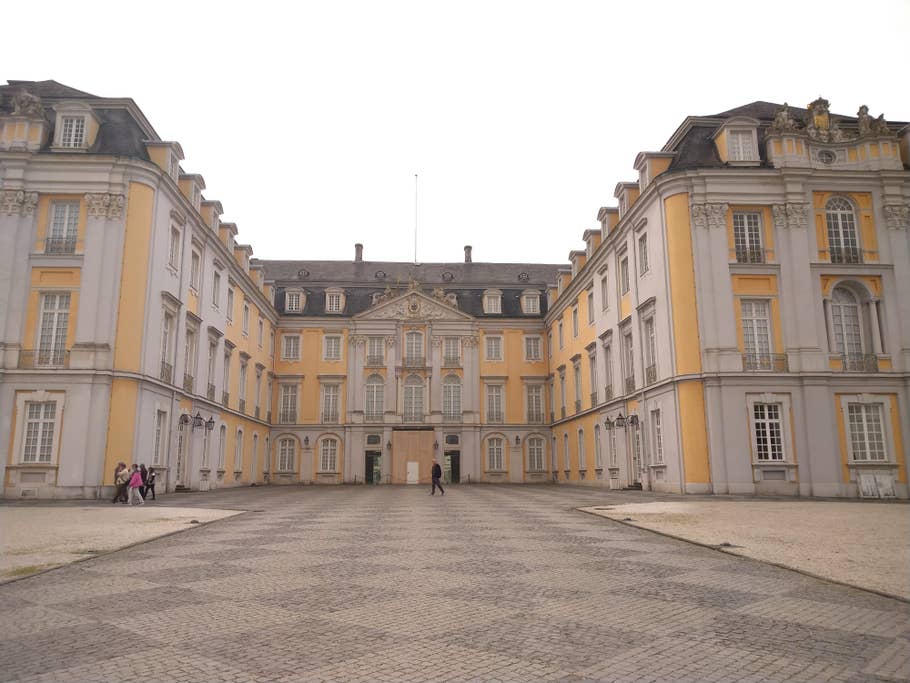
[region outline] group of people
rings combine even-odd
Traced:
[[[114,480],[116,487],[115,495],[111,502],[115,503],[119,502],[132,505],[134,500],[137,500],[139,505],[144,505],[147,497],[151,495],[153,500],[156,500],[155,488],[156,474],[154,468],[146,468],[145,464],[139,465],[133,464],[131,469],[123,462],[119,462],[114,473]]]

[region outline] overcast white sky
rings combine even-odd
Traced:
[[[363,242],[365,260],[414,260],[415,173],[419,174],[418,261],[461,261],[465,244],[473,244],[475,261],[562,263],[596,221],[597,208],[612,204],[615,183],[636,178],[632,165],[638,151],[660,149],[686,115],[708,115],[760,99],[802,106],[822,94],[836,113],[853,115],[861,103],[893,120],[909,120],[910,1],[798,2],[475,2],[389,1],[124,3],[42,3],[39,24],[33,6],[21,3],[4,9],[0,79],[56,80],[99,96],[134,98],[162,138],[182,143],[185,170],[205,176],[208,198],[222,201],[226,220],[238,223],[240,242],[250,243],[259,258],[353,259],[353,243]]]

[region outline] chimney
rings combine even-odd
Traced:
[[[464,247],[465,259],[465,263],[471,263],[472,261],[472,248],[469,244]]]
[[[355,246],[355,262],[362,262],[363,245],[358,242]]]

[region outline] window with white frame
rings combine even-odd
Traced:
[[[664,459],[662,435],[661,413],[660,409],[651,410],[651,437],[654,459],[654,464],[659,465],[664,464]]]
[[[368,376],[365,386],[365,418],[372,421],[382,420],[384,413],[384,378],[376,374]]]
[[[171,230],[168,254],[168,265],[175,270],[179,267],[181,244],[181,233],[179,229],[172,225]]]
[[[319,465],[321,473],[334,473],[338,471],[338,440],[334,438],[326,438],[322,440],[321,445]]]
[[[197,292],[200,284],[201,268],[201,255],[196,251],[192,249],[191,258],[190,287]]]
[[[569,438],[567,433],[563,433],[564,468],[567,472],[571,470],[571,463],[569,445]]]
[[[559,378],[560,382],[560,389],[561,411],[562,416],[566,415],[565,414],[566,408],[566,399],[565,376],[561,371]]]
[[[291,472],[295,470],[296,444],[295,438],[286,437],[279,440],[278,458],[277,467],[279,472]]]
[[[342,313],[344,306],[344,295],[342,291],[337,291],[327,290],[326,295],[326,305],[325,309],[327,313]]]
[[[542,360],[542,339],[538,336],[527,335],[524,337],[525,343],[525,360],[530,361],[537,361]]]
[[[250,462],[250,477],[251,481],[255,481],[256,475],[255,466],[258,456],[259,434],[254,433],[252,437],[251,455]]]
[[[576,403],[576,412],[578,412],[581,408],[582,385],[581,378],[581,367],[580,362],[574,363],[573,367],[574,399]]]
[[[613,378],[612,345],[607,343],[604,347],[604,359],[605,377],[604,382],[608,392],[610,394],[613,387]]]
[[[153,452],[152,461],[152,466],[160,466],[165,462],[168,427],[167,422],[167,411],[157,410],[156,415]]]
[[[298,312],[302,310],[302,298],[300,292],[287,292],[285,298],[285,312]]]
[[[505,471],[503,450],[504,446],[504,440],[499,437],[492,437],[487,440],[487,452],[488,458],[487,463],[488,467],[488,471]]]
[[[623,334],[623,352],[624,374],[626,381],[626,393],[628,393],[630,382],[634,389],[634,354],[633,337],[631,329]]]
[[[552,359],[553,347],[553,337],[551,329],[547,334],[547,357]]]
[[[234,471],[238,473],[242,471],[243,455],[243,430],[238,429],[235,435],[234,469]]]
[[[733,211],[734,246],[736,259],[738,263],[763,263],[765,259],[761,235],[761,214],[757,212]]]
[[[770,308],[768,300],[750,300],[742,299],[741,304],[741,314],[745,360],[745,368],[751,370],[764,369],[769,370],[773,369],[772,365],[771,352]]]
[[[543,386],[539,384],[527,384],[526,389],[527,421],[531,424],[544,422],[543,407]]]
[[[300,335],[282,335],[282,359],[289,360],[300,360]]]
[[[198,351],[198,331],[188,327],[186,331],[185,344],[184,371],[185,377],[188,377],[191,384],[196,375],[196,370]],[[188,387],[185,380],[185,388],[192,391],[192,386]]]
[[[60,139],[60,146],[66,148],[79,148],[84,146],[86,130],[86,121],[85,117],[79,116],[64,116],[62,119],[62,133]]]
[[[423,333],[416,331],[410,331],[405,334],[405,364],[412,367],[421,366],[425,363],[424,352],[424,338]]]
[[[653,315],[644,321],[645,351],[646,380],[649,383],[656,381],[656,342],[655,321]]]
[[[528,470],[531,472],[541,472],[545,470],[544,447],[544,441],[541,437],[533,436],[527,440],[528,456]]]
[[[584,433],[583,429],[579,429],[577,434],[578,442],[578,464],[579,470],[584,471],[586,470],[586,457]]]
[[[521,298],[523,314],[540,314],[540,297],[539,293],[524,293]]]
[[[647,238],[647,234],[642,234],[638,239],[638,252],[639,260],[638,264],[639,268],[639,276],[644,275],[649,269],[649,256]]]
[[[594,444],[595,464],[595,468],[599,470],[603,468],[603,459],[601,439],[601,432],[599,424],[595,424],[594,429]]]
[[[249,334],[250,308],[248,304],[244,304],[243,310],[242,321],[242,332],[245,336]]]
[[[589,382],[590,392],[592,395],[592,408],[594,403],[596,405],[597,385],[598,387],[597,378],[596,348],[590,352],[588,356],[589,360]]]
[[[231,323],[233,318],[234,304],[234,289],[229,287],[227,291],[226,319],[229,324]]]
[[[857,233],[855,212],[852,204],[846,199],[842,197],[835,197],[826,202],[825,211],[829,251],[832,263],[862,263]]]
[[[321,401],[322,411],[322,416],[321,421],[325,423],[337,423],[339,419],[339,402],[340,386],[337,384],[323,384]]]
[[[271,379],[267,377],[266,386],[266,405],[267,419],[271,422],[272,402],[272,395],[273,383]]]
[[[241,359],[239,375],[239,400],[245,402],[247,391],[247,370],[248,368],[247,361]]]
[[[556,410],[556,400],[555,381],[551,379],[548,385],[550,406],[551,420],[555,418]]]
[[[558,338],[559,348],[562,349],[564,348],[564,327],[561,319],[558,323]]]
[[[753,426],[755,442],[755,457],[758,462],[770,462],[781,461],[785,460],[782,417],[782,404],[776,403],[754,402],[752,406],[753,412]]]
[[[267,435],[264,442],[263,463],[263,473],[267,475],[271,470],[271,464],[272,454],[270,448],[270,439]]]
[[[851,449],[851,457],[853,461],[883,461],[887,460],[885,433],[883,421],[883,405],[879,403],[866,403],[852,402],[847,404],[847,411],[849,438]]]
[[[297,421],[297,408],[298,388],[296,384],[280,384],[280,405],[279,422],[283,424],[295,424]]]
[[[604,270],[600,282],[601,304],[603,310],[608,310],[609,306],[609,282],[607,270]]]
[[[624,295],[628,293],[630,289],[629,269],[628,262],[628,257],[623,257],[620,262],[620,294]]]
[[[214,391],[215,377],[215,370],[218,346],[218,342],[210,338],[209,341],[207,361],[207,380],[208,384],[212,385],[212,391]]]
[[[445,337],[443,343],[443,360],[445,365],[457,365],[460,361],[461,346],[459,337]]]
[[[501,299],[501,292],[498,290],[487,290],[483,296],[483,308],[485,314],[502,314]]]
[[[485,337],[486,359],[488,361],[502,361],[502,336],[489,335]]]
[[[257,367],[255,371],[255,392],[254,399],[255,415],[258,416],[261,405],[262,372],[262,367]]]
[[[217,309],[220,305],[220,299],[221,277],[220,273],[216,270],[213,274],[212,295],[212,306]]]
[[[572,328],[573,338],[577,337],[579,333],[578,314],[578,310],[577,305],[572,308]]]
[[[264,320],[260,317],[258,321],[257,334],[257,344],[260,349],[263,347],[264,337]]]
[[[845,355],[849,358],[863,354],[863,345],[860,306],[858,299],[854,293],[847,287],[835,287],[832,292],[831,307],[831,318],[836,352]]]
[[[593,324],[594,320],[594,294],[592,289],[587,292],[587,320],[589,324]]]
[[[202,462],[201,464],[203,469],[209,469],[210,445],[211,433],[207,429],[203,429],[203,441]]]
[[[617,429],[608,430],[609,452],[609,465],[612,469],[617,467],[617,454],[616,435]]]
[[[23,439],[22,462],[28,464],[50,464],[54,458],[57,411],[57,401],[26,401],[24,406],[25,410],[25,420],[23,432]]]
[[[383,365],[385,362],[385,338],[378,336],[372,336],[368,338],[367,347],[367,364],[373,366]]]
[[[176,182],[179,178],[179,159],[176,154],[171,154],[169,161],[169,174]]]
[[[423,421],[424,415],[424,381],[418,376],[412,375],[406,378],[404,385],[404,420],[410,422],[419,422]]]
[[[65,362],[70,302],[72,296],[68,293],[43,293],[41,297],[41,316],[39,332],[38,351],[35,366],[62,366]]]
[[[728,159],[731,161],[752,161],[757,160],[757,156],[753,141],[753,130],[727,130]]]
[[[443,381],[443,415],[445,420],[460,420],[462,416],[462,409],[461,405],[462,393],[462,383],[460,378],[455,375],[447,375]]]
[[[218,463],[217,467],[219,471],[224,471],[225,466],[227,442],[226,439],[226,426],[222,425],[219,431],[219,440]]]
[[[341,359],[341,336],[334,334],[326,334],[323,338],[323,359],[336,361]]]
[[[502,423],[504,419],[503,402],[503,386],[498,384],[487,384],[486,391],[487,422],[492,423]]]
[[[45,247],[45,253],[54,254],[71,254],[75,252],[80,210],[80,202],[52,202],[51,221],[47,235]]]

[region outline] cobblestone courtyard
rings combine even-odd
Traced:
[[[514,681],[910,681],[910,605],[749,560],[732,557],[579,512],[573,508],[630,500],[620,495],[566,488],[465,486],[431,498],[424,487],[263,488],[168,497],[167,505],[247,509],[245,514],[0,587],[0,681],[360,681],[491,680]]]

